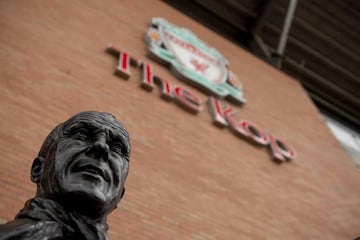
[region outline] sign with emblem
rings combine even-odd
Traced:
[[[235,103],[245,103],[246,101],[243,96],[241,83],[236,75],[228,69],[228,61],[215,49],[208,46],[204,43],[193,33],[189,29],[180,28],[172,24],[161,18],[153,18],[146,33],[145,38],[150,56],[163,63],[170,66],[172,72],[185,81],[209,93],[214,96],[227,99]]]
[[[284,162],[295,158],[296,154],[295,149],[288,144],[271,133],[260,128],[253,122],[243,119],[237,119],[233,107],[221,103],[220,98],[224,98],[236,103],[245,103],[246,101],[243,96],[241,84],[239,80],[235,74],[228,70],[228,61],[216,50],[208,46],[197,38],[193,33],[186,29],[180,28],[160,18],[153,18],[149,27],[145,35],[146,42],[151,56],[169,66],[174,74],[189,83],[203,90],[207,91],[211,95],[208,100],[210,113],[215,125],[222,128],[226,127],[234,134],[256,145],[265,147],[269,149],[274,160],[280,162]],[[141,82],[140,86],[147,91],[152,91],[156,85],[161,88],[161,97],[168,101],[173,101],[190,113],[197,114],[203,110],[203,103],[200,97],[190,90],[182,86],[174,86],[170,81],[157,75],[153,70],[153,66],[149,63],[133,56],[126,51],[109,44],[106,51],[117,57],[118,61],[115,72],[116,74],[125,79],[131,78],[131,67],[141,71]]]

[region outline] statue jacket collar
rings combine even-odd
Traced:
[[[4,225],[0,226],[0,240],[11,239],[27,239],[31,240],[44,239],[63,239],[96,240],[108,240],[106,232],[108,228],[106,223],[102,221],[95,221],[77,213],[67,211],[59,204],[55,201],[48,199],[37,197],[26,202],[25,206],[15,218],[16,219]]]

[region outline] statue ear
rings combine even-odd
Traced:
[[[125,188],[124,186],[119,200],[120,201],[122,199],[125,193]],[[118,208],[117,207],[117,205],[115,205],[114,209]]]
[[[125,187],[123,187],[123,189],[122,193],[120,197],[120,199],[122,199],[125,193]]]
[[[34,159],[31,170],[31,175],[30,175],[32,182],[37,183],[39,183],[43,170],[44,165],[45,161],[45,158],[41,157],[38,157]]]

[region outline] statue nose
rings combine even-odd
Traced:
[[[105,139],[101,137],[102,138],[97,139],[97,141],[88,149],[86,153],[89,155],[92,155],[97,159],[101,158],[106,161],[108,160],[109,152],[110,150],[108,144],[107,144]]]

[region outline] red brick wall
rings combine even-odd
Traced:
[[[10,220],[35,193],[35,187],[29,180],[30,166],[48,132],[58,123],[82,110],[95,110],[111,112],[125,123],[131,134],[133,148],[130,174],[126,185],[127,192],[119,208],[109,216],[110,238],[116,239],[351,239],[360,234],[360,175],[337,142],[331,135],[314,106],[298,83],[160,1],[95,1],[41,1],[2,0],[0,4],[0,133],[0,217],[2,221]],[[166,102],[160,98],[158,89],[150,93],[139,88],[140,71],[134,69],[131,78],[126,81],[114,75],[116,59],[105,52],[106,46],[111,43],[152,64],[157,75],[167,78],[172,84],[187,86],[173,77],[167,69],[147,58],[143,36],[150,18],[157,16],[165,18],[171,22],[190,29],[211,46],[215,47],[229,60],[231,70],[238,74],[243,83],[245,95],[250,102],[237,110],[237,117],[254,121],[261,129],[268,130],[283,139],[296,148],[298,156],[295,161],[280,165],[273,162],[267,149],[254,146],[223,129],[213,126],[206,101],[208,96],[197,90],[187,87],[202,98],[204,110],[196,116],[187,113],[172,102]]]

